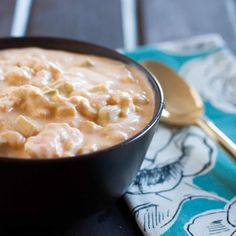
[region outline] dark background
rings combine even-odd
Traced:
[[[221,34],[234,51],[236,48],[236,0],[137,0],[142,18],[142,31],[140,36],[142,43],[151,43],[169,40],[184,38],[195,35],[210,33],[217,33]],[[114,48],[124,47],[123,38],[121,12],[121,0],[33,0],[27,32],[27,35],[41,35],[65,37],[89,41],[109,47]],[[10,34],[12,19],[14,10],[15,0],[0,0],[0,36],[6,36]]]
[[[196,35],[210,33],[217,33],[221,34],[233,51],[236,52],[236,0],[137,0],[137,7],[135,13],[138,17],[138,38],[139,44],[145,44],[184,38]],[[63,37],[84,40],[112,48],[120,48],[124,47],[124,36],[122,28],[122,23],[121,0],[33,0],[27,28],[26,35],[38,35]],[[69,226],[60,226],[50,229],[32,229],[0,231],[0,235],[81,235],[110,235],[114,236],[125,235],[140,235],[141,233],[123,199],[120,199],[116,205],[111,208],[89,216]],[[0,37],[9,36],[11,31],[15,2],[15,0],[0,0]]]

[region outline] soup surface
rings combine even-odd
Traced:
[[[21,49],[10,49],[0,51],[0,156],[27,158],[52,158],[69,157],[81,154],[88,153],[103,149],[119,143],[134,135],[146,126],[152,118],[154,110],[154,99],[152,89],[144,76],[139,71],[120,62],[102,57],[36,48],[25,48]]]

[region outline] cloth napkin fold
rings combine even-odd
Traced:
[[[188,235],[199,236],[215,235],[219,236],[236,235],[236,165],[200,128],[193,126],[185,127],[178,129],[160,124],[158,130],[155,134],[140,170],[124,197],[144,235]],[[148,59],[158,60],[168,65],[177,71],[187,82],[198,90],[204,100],[206,116],[210,119],[227,135],[236,143],[236,59],[219,35],[205,35],[181,41],[169,42],[144,47],[124,54],[138,61]]]

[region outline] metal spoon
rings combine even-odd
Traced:
[[[203,117],[204,110],[204,106],[202,100],[196,91],[192,88],[174,71],[170,68],[158,62],[154,61],[145,61],[141,63],[153,74],[153,75],[157,77],[163,89],[165,97],[165,104],[161,119],[162,122],[173,125],[179,126],[192,125],[190,124],[197,125],[200,127],[211,137],[236,161],[236,144],[231,140],[210,121]]]

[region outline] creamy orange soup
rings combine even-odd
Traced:
[[[36,48],[26,48],[22,49],[12,49],[0,51],[0,156],[26,158],[30,159],[39,158],[52,158],[69,157],[81,154],[88,153],[103,149],[119,143],[134,135],[146,126],[152,118],[154,110],[154,99],[152,90],[146,79],[139,71],[120,62],[102,57]]]

